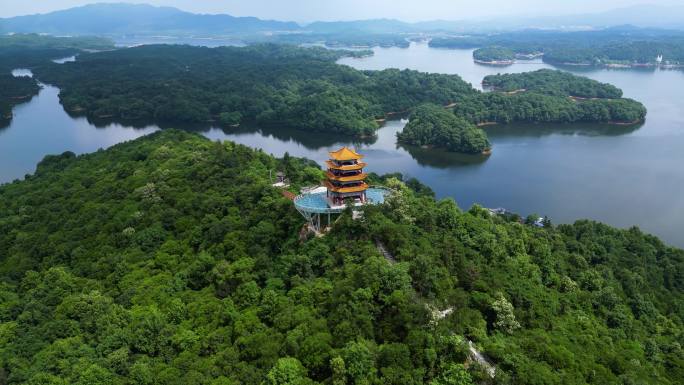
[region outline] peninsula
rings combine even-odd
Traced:
[[[638,382],[676,384],[684,375],[681,342],[684,269],[684,253],[635,228],[621,230],[584,219],[573,224],[531,226],[476,206],[464,211],[451,199],[436,200],[427,187],[386,176],[368,175],[368,182],[396,191],[381,204],[361,206],[362,220],[343,210],[324,237],[299,238],[304,221],[281,189],[272,186],[268,170],[285,171],[292,191],[321,181],[324,172],[310,161],[289,157],[279,159],[231,142],[219,143],[185,131],[167,130],[87,155],[64,154],[47,156],[28,179],[0,186],[0,352],[1,372],[9,384],[123,384],[128,383],[275,384],[268,379],[288,378],[291,384],[452,384],[454,378],[467,385],[489,382],[493,372],[497,383],[536,384]]]

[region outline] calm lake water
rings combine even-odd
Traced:
[[[568,70],[623,88],[626,96],[643,102],[649,111],[646,123],[638,127],[622,127],[591,125],[525,125],[487,127],[487,131],[493,144],[493,153],[488,159],[420,149],[397,147],[394,135],[403,128],[405,121],[390,121],[379,131],[377,140],[363,143],[343,141],[325,134],[305,134],[296,130],[240,129],[231,132],[212,127],[200,130],[211,139],[229,139],[280,156],[286,152],[321,162],[327,158],[327,151],[343,145],[353,145],[366,156],[369,171],[381,173],[400,172],[430,186],[439,197],[452,197],[465,209],[477,202],[487,207],[503,207],[524,215],[532,213],[549,216],[554,223],[568,223],[580,218],[590,218],[621,227],[636,225],[674,245],[684,247],[684,107],[684,72],[569,68]],[[157,126],[135,128],[117,124],[92,124],[87,119],[69,117],[60,106],[55,87],[45,86],[39,95],[26,104],[15,107],[15,116],[10,126],[0,131],[0,182],[7,182],[33,172],[36,164],[43,156],[68,150],[78,153],[93,151],[155,131]],[[339,62],[360,69],[408,68],[422,71],[458,74],[478,89],[484,75],[502,72],[521,72],[551,67],[539,61],[519,63],[506,67],[490,67],[473,64],[471,50],[431,49],[425,44],[412,44],[410,48],[375,48],[375,56],[361,59],[345,58]]]

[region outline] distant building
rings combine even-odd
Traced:
[[[504,208],[495,208],[493,209],[489,208],[488,211],[489,211],[491,215],[504,215],[508,213],[508,211]]]
[[[536,218],[538,219],[534,221],[533,225],[537,227],[544,227],[544,219],[543,217],[539,217],[540,218]]]
[[[663,55],[661,54],[656,57],[656,62],[658,65],[662,64],[663,60]]]
[[[275,183],[272,184],[272,186],[277,187],[289,187],[289,181],[286,176],[283,172],[277,172],[276,174]]]

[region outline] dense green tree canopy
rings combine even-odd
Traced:
[[[413,145],[442,148],[450,151],[477,154],[489,149],[490,144],[485,133],[470,122],[437,105],[431,104],[424,104],[417,107],[410,116],[409,122],[397,136],[400,142]]]
[[[38,34],[31,34],[16,33],[12,34],[5,34],[0,36],[0,48],[14,47],[18,48],[39,49],[65,49],[88,50],[104,50],[114,48],[114,43],[108,39],[100,37],[89,36],[67,37],[59,37],[50,35]]]
[[[45,61],[33,70],[40,80],[55,84],[61,88],[60,100],[70,113],[83,113],[89,116],[122,120],[148,120],[164,123],[182,122],[205,123],[216,122],[225,126],[236,126],[243,122],[254,122],[263,126],[286,126],[312,131],[325,131],[358,136],[372,135],[378,126],[375,120],[391,113],[408,113],[422,103],[456,106],[454,113],[472,123],[525,121],[532,122],[568,122],[581,121],[604,122],[633,122],[643,119],[646,111],[638,102],[621,98],[621,89],[563,72],[539,71],[521,75],[500,75],[487,77],[484,83],[505,91],[515,91],[525,87],[525,94],[517,95],[483,93],[475,90],[456,75],[430,74],[407,70],[359,71],[334,62],[343,55],[362,55],[367,53],[264,44],[245,47],[210,48],[185,46],[153,45],[80,55],[76,62],[56,64]],[[478,152],[489,146],[481,131],[468,129],[459,134],[460,139],[446,146],[453,151]],[[428,144],[437,138],[408,139],[407,133],[405,142]],[[598,100],[580,100],[576,97],[602,99]]]
[[[29,34],[13,34],[11,35],[0,35],[0,73],[5,73],[17,68],[32,68],[38,65],[44,64],[46,60],[62,58],[70,56],[81,52],[84,50],[104,50],[113,48],[113,43],[107,39],[94,37],[55,37],[47,35]]]
[[[88,37],[64,38],[32,34],[14,34],[0,36],[0,128],[8,125],[12,117],[12,106],[26,101],[39,92],[39,86],[34,79],[27,77],[14,78],[10,73],[15,69],[31,69],[39,65],[43,65],[50,60],[62,58],[77,54],[86,49],[113,49],[113,44],[107,39]]]
[[[483,85],[494,88],[496,90],[509,92],[522,90],[555,96],[570,96],[586,98],[599,98],[616,99],[622,97],[622,90],[612,85],[584,77],[578,76],[564,71],[545,69],[541,69],[536,71],[523,73],[488,75],[483,80]]]
[[[0,382],[11,384],[473,384],[605,384],[609,383],[678,384],[684,376],[683,328],[684,310],[684,251],[669,247],[635,228],[620,230],[589,221],[537,229],[493,214],[477,206],[464,213],[449,199],[437,201],[414,181],[406,185],[393,177],[371,177],[373,183],[383,183],[396,189],[385,205],[365,207],[363,219],[353,220],[351,213],[343,213],[325,237],[299,238],[303,219],[268,179],[269,170],[286,170],[294,188],[320,180],[322,173],[316,164],[289,156],[281,160],[230,142],[220,143],[180,131],[167,130],[87,155],[64,154],[46,157],[28,179],[0,186]],[[469,359],[468,338],[498,366],[495,380]],[[387,261],[376,247],[380,241],[394,257]],[[449,308],[442,318],[434,314]]]
[[[510,95],[497,92],[483,94],[469,99],[457,105],[454,110],[457,115],[465,116],[468,120],[478,123],[487,122],[507,123],[516,122],[556,122],[560,123],[579,122],[598,122],[635,123],[643,120],[646,114],[646,107],[631,99],[613,99],[579,100],[566,97],[551,96],[533,92],[523,92]]]
[[[642,104],[632,99],[622,98],[622,90],[610,85],[566,72],[544,69],[525,73],[489,75],[484,78],[483,85],[492,89],[493,91],[478,94],[467,98],[455,106],[454,112],[475,123],[490,122],[506,123],[515,122],[596,122],[633,123],[641,121],[645,118],[647,111]]]
[[[515,58],[515,53],[511,49],[503,47],[495,46],[490,46],[482,48],[476,49],[473,53],[473,57],[476,61],[487,62],[512,62]]]
[[[488,75],[484,78],[483,85],[493,91],[473,94],[454,104],[453,112],[436,105],[421,105],[411,114],[409,123],[397,136],[400,142],[413,145],[429,147],[439,147],[450,151],[468,153],[480,153],[489,149],[490,145],[485,132],[473,125],[481,123],[545,122],[596,122],[633,123],[641,121],[645,118],[646,110],[644,106],[634,100],[621,98],[623,92],[614,86],[566,72],[545,69],[526,73]]]
[[[17,104],[24,102],[28,100],[39,91],[39,87],[35,80],[29,77],[15,77],[9,74],[0,74],[0,128],[8,124],[12,117],[12,107]]]
[[[447,104],[476,92],[458,76],[393,70],[363,72],[334,63],[339,57],[347,55],[364,55],[366,52],[330,50],[322,48],[302,48],[284,45],[263,45],[211,48],[184,46],[157,45],[132,48],[80,56],[76,62],[62,65],[47,65],[35,71],[41,80],[55,84],[62,88],[60,96],[65,108],[71,111],[81,111],[92,116],[163,121],[208,122],[216,120],[223,123],[235,124],[241,121],[253,121],[265,125],[283,125],[310,130],[328,131],[354,135],[372,135],[377,127],[375,118],[384,117],[386,113],[404,111],[424,102]]]
[[[469,126],[463,119],[472,123],[493,122],[632,122],[642,120],[647,112],[642,105],[629,99],[620,99],[622,91],[613,86],[563,72],[544,70],[523,74],[486,76],[483,83],[502,93],[481,93],[455,75],[430,74],[407,70],[359,71],[334,62],[343,55],[366,55],[365,51],[340,51],[279,45],[210,48],[185,46],[156,45],[81,54],[76,62],[56,64],[49,61],[59,53],[74,53],[86,47],[106,47],[106,42],[85,38],[45,38],[34,35],[19,35],[0,39],[0,54],[21,53],[5,63],[7,68],[31,67],[41,81],[53,83],[61,88],[60,100],[68,112],[121,120],[147,120],[159,122],[216,122],[225,126],[235,126],[243,122],[255,122],[264,126],[286,126],[312,131],[327,131],[356,136],[372,135],[378,126],[375,119],[385,117],[389,113],[408,113],[422,103],[456,106],[452,126],[450,139],[445,141],[446,129],[415,131],[417,122],[409,126],[402,139],[406,143],[441,146],[455,152],[478,153],[490,146],[483,132]],[[17,98],[37,93],[36,81],[28,79],[0,79],[7,87],[0,96],[0,108],[6,125]],[[27,94],[13,92],[19,84],[24,84]]]

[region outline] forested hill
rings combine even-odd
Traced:
[[[433,147],[445,149],[448,151],[472,154],[479,154],[486,153],[490,150],[491,146],[486,134],[482,129],[478,128],[472,123],[459,116],[454,115],[453,112],[436,105],[426,104],[418,106],[412,113],[408,123],[401,132],[397,133],[398,142],[429,148]]]
[[[0,74],[0,128],[7,126],[13,117],[12,108],[17,104],[30,100],[32,96],[38,93],[39,87],[37,83],[32,78],[26,77],[17,77],[7,74]]]
[[[483,85],[498,91],[511,92],[519,91],[534,92],[556,96],[568,96],[584,98],[613,99],[617,99],[623,96],[622,90],[610,84],[600,82],[587,78],[574,75],[570,73],[556,70],[543,69],[525,73],[488,75],[483,80]]]
[[[277,124],[308,130],[328,131],[352,135],[371,135],[378,127],[375,120],[390,112],[406,111],[425,101],[445,105],[477,92],[457,75],[429,74],[406,70],[360,71],[334,63],[340,56],[363,55],[368,53],[266,44],[243,47],[208,48],[185,46],[153,45],[79,56],[76,62],[59,65],[49,64],[35,71],[40,80],[59,85],[61,102],[68,111],[85,113],[89,116],[183,122],[217,122],[227,126],[250,121],[265,125]]]
[[[489,75],[483,79],[483,86],[490,88],[493,92],[480,93],[466,99],[455,106],[454,113],[475,123],[494,122],[499,123],[522,122],[599,122],[625,124],[634,124],[644,120],[648,111],[640,102],[627,98],[622,98],[622,90],[612,85],[600,82],[563,71],[543,69],[525,73]]]
[[[636,229],[620,230],[589,221],[540,229],[496,216],[476,206],[464,213],[450,200],[436,201],[425,187],[414,191],[394,178],[371,178],[397,190],[385,205],[367,208],[361,221],[345,213],[327,236],[300,241],[298,236],[303,220],[268,179],[269,170],[284,170],[295,186],[317,181],[323,174],[315,164],[294,158],[275,159],[261,152],[228,142],[220,143],[180,131],[168,130],[87,155],[47,156],[28,179],[0,186],[0,380],[8,384],[420,384],[677,384],[684,376],[683,328],[684,308],[684,253]],[[498,370],[494,381],[467,359],[467,338],[494,361]],[[381,241],[396,261],[384,259],[375,244]],[[434,318],[431,310],[453,309],[444,319]]]
[[[47,61],[66,57],[74,55],[86,50],[105,50],[114,48],[114,43],[107,39],[94,37],[60,37],[46,36],[34,34],[14,34],[0,36],[0,73],[8,74],[11,71],[18,68],[31,68],[43,64]]]
[[[496,64],[512,64],[515,58],[515,54],[513,50],[507,48],[492,46],[478,49],[473,52],[473,57],[476,62]]]

